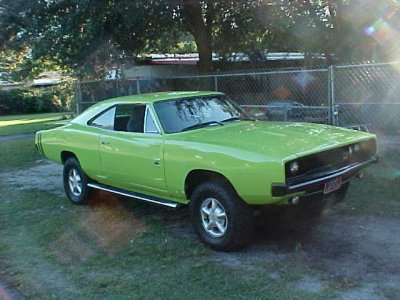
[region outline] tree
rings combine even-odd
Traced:
[[[0,33],[2,50],[29,48],[31,60],[48,59],[56,63],[76,70],[80,73],[94,72],[99,67],[105,68],[117,62],[120,58],[134,56],[162,34],[175,27],[171,7],[165,1],[134,1],[122,0],[118,1],[108,0],[95,1],[91,0],[66,0],[50,1],[42,0],[34,1],[10,0],[0,0]]]
[[[287,35],[294,41],[297,51],[313,54],[325,54],[328,65],[339,63],[345,63],[357,61],[378,60],[390,60],[390,53],[384,48],[398,49],[397,36],[399,31],[398,22],[389,21],[398,19],[400,9],[394,0],[380,1],[342,0],[301,0],[297,1],[283,0],[279,3],[287,17]],[[386,36],[385,42],[381,40],[382,35]],[[385,25],[386,29],[379,28]]]
[[[120,58],[126,56],[134,56],[141,52],[150,49],[167,50],[179,42],[178,38],[188,32],[193,36],[199,55],[199,70],[204,71],[212,71],[212,59],[213,45],[219,46],[224,45],[223,38],[230,30],[245,35],[251,20],[250,15],[255,7],[264,1],[230,1],[192,0],[174,1],[152,0],[147,1],[111,0],[57,0],[51,1],[41,0],[35,1],[27,0],[0,0],[0,35],[2,39],[1,48],[31,48],[31,59],[46,58],[69,67],[82,71],[95,70],[98,61],[113,63]],[[162,39],[164,49],[157,47]],[[166,44],[165,35],[169,38],[170,44]],[[236,38],[237,34],[231,34],[230,38]],[[233,44],[235,40],[229,40],[229,44]]]
[[[255,57],[258,52],[273,51],[295,51],[304,52],[310,57],[324,53],[328,63],[360,58],[369,56],[373,47],[379,47],[373,37],[365,35],[365,22],[355,22],[358,17],[354,2],[362,5],[360,0],[239,0],[146,0],[0,0],[0,51],[13,51],[17,53],[26,53],[24,63],[25,69],[39,70],[43,62],[70,68],[79,74],[97,73],[116,65],[128,58],[135,58],[138,54],[153,51],[163,52],[178,49],[181,38],[185,38],[187,47],[195,43],[199,56],[199,69],[203,72],[212,71],[212,54],[216,53],[222,57],[229,57],[234,53],[244,53]],[[375,14],[363,12],[368,16],[362,19],[374,20]]]
[[[211,44],[212,24],[212,14],[214,13],[214,9],[215,5],[209,1],[201,4],[199,0],[184,0],[183,3],[184,10],[188,20],[190,27],[190,31],[195,39],[199,55],[199,65],[200,71],[208,71],[212,70],[212,48]],[[204,19],[203,14],[203,7],[205,7],[206,13],[206,19]]]

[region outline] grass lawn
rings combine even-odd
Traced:
[[[20,115],[4,116],[0,116],[0,136],[4,136],[8,135],[28,133],[33,133],[39,130],[46,128],[50,128],[56,126],[51,124],[51,122],[63,120],[71,118],[72,114],[67,112],[62,113],[52,113],[38,114]]]
[[[400,218],[400,195],[399,191],[400,183],[400,151],[397,150],[399,146],[394,145],[391,147],[385,147],[379,152],[380,159],[378,163],[371,166],[364,171],[364,177],[360,180],[354,180],[351,185],[347,198],[352,199],[352,201],[345,201],[339,206],[342,213],[351,214],[363,214],[377,216],[388,216]]]
[[[41,158],[35,146],[34,141],[34,137],[26,139],[15,141],[0,143],[0,172],[8,169],[13,168],[19,167],[28,166],[37,160]]]

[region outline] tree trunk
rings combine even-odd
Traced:
[[[202,8],[199,0],[184,0],[184,10],[187,16],[191,31],[194,37],[198,52],[199,56],[199,68],[200,72],[207,72],[212,71],[213,67],[212,62],[211,32],[212,31],[208,30],[203,17]]]

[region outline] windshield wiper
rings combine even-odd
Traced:
[[[220,121],[223,122],[238,121],[238,120],[247,121],[254,121],[254,119],[249,117],[233,117]]]
[[[224,122],[237,121],[242,119],[239,117],[230,117],[232,118],[228,118],[221,121],[222,122]]]
[[[212,125],[219,125],[223,126],[224,124],[222,122],[214,121],[207,121],[209,122],[200,123],[193,125],[187,127],[182,129],[181,132],[186,131],[193,129],[195,129],[205,127]]]

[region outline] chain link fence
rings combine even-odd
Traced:
[[[369,128],[382,129],[392,131],[396,131],[400,129],[400,63],[393,63],[391,64],[353,65],[349,66],[339,66],[334,69],[333,77],[334,87],[334,104],[336,105],[338,113],[338,125],[366,124]]]
[[[369,130],[400,130],[400,101],[398,95],[400,95],[400,63],[392,64],[379,64],[335,66],[326,69],[262,72],[252,72],[228,74],[199,75],[163,78],[122,79],[114,80],[80,82],[77,86],[77,111],[80,112],[97,102],[109,98],[145,93],[168,91],[213,90],[220,91],[225,93],[239,104],[249,113],[258,118],[279,121],[301,121],[323,123],[349,127],[367,128]]]

